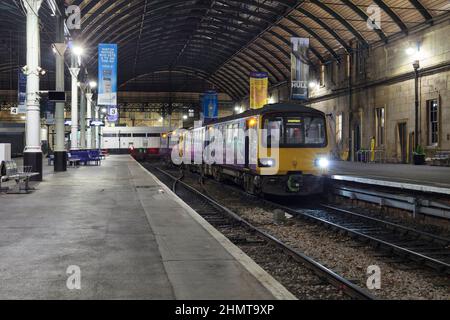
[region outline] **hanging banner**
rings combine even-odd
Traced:
[[[217,119],[218,117],[218,95],[216,91],[206,91],[201,98],[202,102],[202,106],[203,114],[204,119]]]
[[[98,91],[98,105],[117,106],[117,62],[118,48],[116,44],[99,44],[98,51],[98,78],[99,82]]]
[[[308,98],[309,65],[308,62],[308,53],[310,44],[310,40],[307,38],[300,38],[293,37],[291,40],[292,49],[291,58],[291,100],[307,100]]]
[[[25,114],[26,112],[26,94],[27,78],[25,74],[20,70],[18,72],[18,113],[21,114]]]
[[[118,122],[119,118],[119,114],[118,109],[116,106],[109,106],[108,109],[108,115],[107,119],[109,123],[114,123]]]
[[[269,87],[268,73],[264,72],[252,72],[250,75],[250,109],[259,109],[265,106],[268,102],[268,85]]]

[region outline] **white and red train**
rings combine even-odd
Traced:
[[[138,158],[138,154],[157,156],[161,155],[162,148],[168,144],[168,135],[169,129],[164,127],[102,127],[101,148],[113,154],[127,154],[129,153]]]

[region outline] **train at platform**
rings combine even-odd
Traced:
[[[102,127],[101,148],[112,154],[130,154],[138,160],[145,160],[153,158],[159,158],[162,154],[163,146],[167,145],[169,129],[164,127]]]
[[[289,103],[266,105],[261,109],[247,111],[243,113],[220,119],[195,128],[170,132],[170,140],[165,142],[173,161],[179,165],[213,178],[218,181],[231,180],[244,188],[247,193],[255,195],[305,196],[323,193],[324,187],[324,177],[328,170],[330,150],[326,115],[318,110],[301,105]],[[174,161],[174,157],[179,159]]]

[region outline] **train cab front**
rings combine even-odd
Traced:
[[[294,165],[288,170],[284,171],[270,172],[266,170],[261,170],[259,178],[260,189],[262,193],[271,195],[282,196],[305,196],[319,194],[324,191],[324,177],[328,170],[329,164],[328,156],[319,156],[315,159],[311,161],[311,165],[301,167],[304,171],[298,169],[298,164],[296,169]],[[295,159],[293,163],[297,162]]]
[[[294,114],[272,114],[264,117],[263,128],[268,138],[261,138],[259,166],[260,174],[260,189],[262,193],[283,196],[304,196],[323,193],[324,187],[324,177],[328,171],[329,163],[329,150],[325,116],[319,113],[309,114]]]

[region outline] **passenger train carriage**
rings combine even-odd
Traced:
[[[179,135],[178,140],[177,150],[172,152],[172,156],[177,154],[184,159],[183,164],[206,175],[212,176],[219,181],[230,179],[243,186],[249,194],[294,195],[309,195],[321,193],[323,189],[323,175],[327,172],[329,152],[326,117],[321,111],[295,104],[273,104],[258,110],[250,110],[241,114],[217,120],[202,127],[189,130]]]
[[[167,136],[168,129],[163,127],[104,127],[102,130],[102,141],[101,148],[109,150],[112,153],[132,153],[144,150],[146,154],[155,155],[159,155],[161,151],[162,146],[166,145],[168,137]]]

